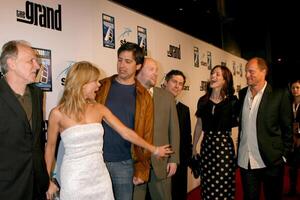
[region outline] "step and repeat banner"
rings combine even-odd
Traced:
[[[233,55],[209,44],[136,12],[106,0],[32,0],[28,1],[22,0],[1,0],[0,19],[1,29],[0,42],[1,46],[9,40],[27,40],[38,51],[42,65],[36,84],[45,92],[45,118],[47,119],[50,110],[57,104],[62,92],[67,71],[74,62],[84,60],[90,61],[101,70],[103,78],[116,73],[117,57],[117,50],[123,42],[130,41],[138,44],[146,50],[148,56],[158,61],[160,67],[158,86],[162,83],[165,74],[172,69],[177,69],[183,71],[187,78],[186,86],[178,99],[190,107],[193,128],[196,121],[195,114],[198,98],[204,94],[210,72],[213,66],[218,64],[225,65],[232,70],[236,91],[246,85],[245,74],[245,68],[246,60]],[[199,185],[199,179],[195,180],[189,173],[189,191]],[[203,26],[195,19],[190,19],[195,22],[193,26]]]

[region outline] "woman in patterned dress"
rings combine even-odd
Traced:
[[[234,199],[235,195],[235,174],[236,168],[234,144],[231,135],[231,131],[232,127],[237,126],[238,106],[238,101],[236,96],[234,96],[234,91],[232,74],[228,68],[224,66],[217,65],[211,71],[209,87],[205,95],[200,98],[197,105],[197,121],[194,133],[193,150],[193,155],[197,155],[196,147],[202,132],[204,133],[203,139],[201,143],[200,161],[201,165],[200,169],[201,189],[201,193],[202,199]]]

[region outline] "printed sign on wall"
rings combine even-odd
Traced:
[[[181,53],[180,44],[179,47],[173,46],[174,45],[169,45],[169,50],[167,52],[168,57],[172,57],[174,58],[181,59]]]
[[[237,67],[236,66],[236,62],[234,61],[232,61],[233,75],[236,76],[234,75],[238,74]]]
[[[52,91],[52,75],[51,70],[52,72],[51,65],[51,51],[46,49],[36,48],[32,48],[35,49],[37,51],[37,55],[39,60],[40,65],[40,69],[37,75],[36,80],[36,85],[44,91]]]
[[[55,30],[60,31],[62,31],[62,9],[60,4],[58,4],[58,8],[56,9],[40,4],[28,1],[26,1],[25,4],[25,11],[21,10],[17,10],[16,13],[17,17],[17,21],[20,22],[33,25]]]
[[[199,67],[199,48],[198,47],[194,47],[194,67]]]
[[[56,79],[60,80],[61,85],[64,86],[65,84],[65,82],[66,76],[69,70],[75,62],[76,61],[67,61],[67,65],[61,68],[63,69],[59,74]]]
[[[207,65],[207,56],[204,51],[201,55],[201,63],[200,61],[201,66],[202,66],[206,67]]]
[[[146,28],[145,28],[138,26],[137,27],[137,37],[138,45],[142,48],[144,49],[145,55],[147,55],[147,32]]]
[[[206,91],[208,86],[208,81],[201,81],[200,90],[201,91]]]
[[[241,77],[243,77],[243,67],[241,63],[239,64],[240,76]]]
[[[104,14],[102,14],[102,18],[103,36],[103,46],[109,48],[115,48],[115,24],[114,17]]]
[[[211,70],[212,68],[212,55],[210,51],[207,51],[207,64],[208,70]]]
[[[121,45],[125,44],[128,40],[132,31],[130,27],[124,27],[123,30],[119,36],[118,39],[120,41],[120,45]]]

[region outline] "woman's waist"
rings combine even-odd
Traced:
[[[87,157],[93,156],[97,156],[101,155],[102,157],[102,152],[100,148],[94,149],[84,150],[80,151],[71,149],[65,150],[64,158],[73,159]]]
[[[206,131],[202,131],[204,132],[204,136],[213,137],[231,137],[232,135],[232,134],[231,130],[210,130],[208,131],[207,129]]]

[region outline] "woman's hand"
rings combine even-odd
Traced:
[[[156,157],[160,158],[164,157],[168,157],[171,155],[169,154],[175,153],[172,150],[170,145],[162,145],[164,146],[160,146],[156,147],[154,152],[153,153]]]
[[[59,189],[57,185],[51,181],[50,182],[49,187],[47,192],[46,193],[47,200],[52,200],[54,198],[54,194],[59,191]]]

